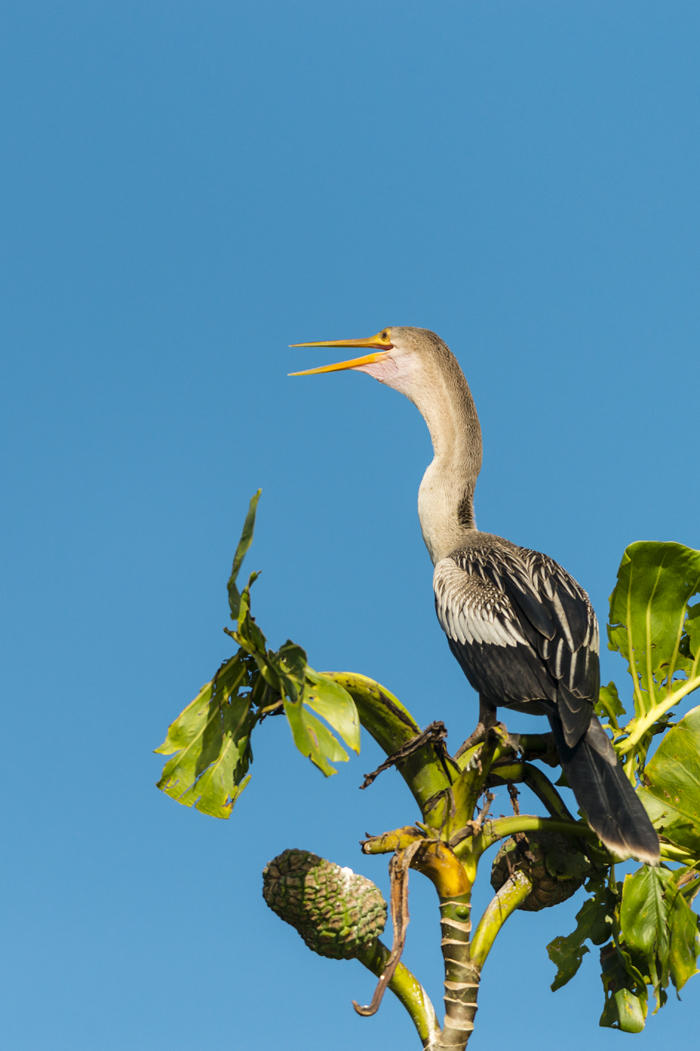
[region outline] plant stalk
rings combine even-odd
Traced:
[[[422,1042],[425,1051],[430,1051],[435,1045],[439,1029],[435,1011],[431,1001],[424,988],[408,968],[399,962],[388,984],[389,988],[403,1005],[410,1017]],[[375,939],[358,954],[357,959],[380,979],[390,957],[390,951],[379,939]]]

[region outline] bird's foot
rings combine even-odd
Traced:
[[[454,755],[457,760],[466,753],[485,741],[489,734],[493,734],[505,745],[511,749],[517,755],[520,750],[520,735],[509,733],[504,723],[495,721],[489,722],[484,722],[480,720],[475,729],[463,743]],[[474,756],[469,758],[465,768],[471,769],[478,760],[478,752],[475,752]]]
[[[480,720],[477,724],[474,730],[455,753],[455,758],[458,759],[467,751],[484,741],[489,730],[494,724],[487,725],[485,721]]]

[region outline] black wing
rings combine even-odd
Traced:
[[[564,569],[545,555],[493,539],[494,543],[467,548],[439,561],[435,567],[434,584],[437,614],[452,650],[472,685],[488,703],[517,707],[557,708],[566,742],[571,748],[587,731],[599,686],[598,633],[597,620],[586,593]]]

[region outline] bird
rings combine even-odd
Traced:
[[[615,751],[594,710],[600,684],[598,623],[588,595],[578,582],[553,558],[477,528],[474,510],[475,485],[482,465],[482,434],[474,400],[459,362],[442,339],[429,329],[393,325],[368,338],[298,343],[296,347],[343,347],[366,351],[359,357],[294,373],[309,375],[345,370],[363,372],[408,397],[423,416],[432,439],[433,457],[423,476],[418,492],[418,512],[423,538],[434,567],[433,584],[437,616],[455,658],[479,698],[479,732],[495,723],[497,706],[546,715],[562,768],[588,823],[605,846],[620,858],[632,857],[649,864],[659,864],[659,839],[643,806],[617,758]]]

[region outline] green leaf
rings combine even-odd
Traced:
[[[700,602],[688,608],[689,609],[685,625],[685,635],[681,644],[681,653],[697,663],[700,656]]]
[[[307,682],[303,697],[304,703],[324,719],[339,735],[348,747],[356,753],[360,752],[360,723],[356,705],[350,694],[340,684],[308,667],[306,671]]]
[[[266,638],[256,623],[250,612],[250,587],[259,574],[252,574],[248,584],[239,597],[238,618],[238,629],[234,633],[234,637],[241,647],[253,655],[267,658]]]
[[[251,757],[249,737],[258,716],[251,709],[250,694],[238,695],[238,689],[249,686],[246,666],[240,652],[221,667],[212,681],[206,684],[196,697],[170,726],[166,739],[156,752],[173,756],[165,765],[158,787],[178,802],[219,818],[228,818],[236,800],[249,781],[247,773]]]
[[[595,707],[596,713],[602,718],[607,719],[613,729],[619,730],[619,725],[618,718],[625,715],[625,710],[620,700],[615,682],[611,682],[605,686],[600,687],[598,702]]]
[[[620,930],[621,936],[640,970],[654,985],[657,991],[667,985],[670,942],[668,922],[668,901],[664,892],[671,879],[671,872],[662,867],[643,866],[633,874],[626,876],[623,885],[620,915]]]
[[[687,713],[679,723],[667,732],[645,770],[645,786],[638,791],[640,797],[658,831],[672,843],[692,852],[696,858],[700,858],[700,705]]]
[[[562,987],[578,972],[583,957],[589,950],[585,943],[586,939],[597,945],[607,941],[612,931],[612,916],[615,905],[615,897],[605,885],[601,885],[596,890],[593,896],[584,902],[576,917],[577,925],[574,931],[566,937],[558,936],[546,947],[550,958],[557,968],[557,973],[551,986],[552,992]]]
[[[669,959],[671,978],[676,989],[680,990],[689,978],[697,973],[697,961],[700,954],[700,935],[698,929],[700,920],[690,907],[684,896],[677,888],[676,874],[674,874],[674,885],[676,885],[676,894],[672,901],[670,913],[670,932],[671,942]]]
[[[294,677],[299,683],[303,683],[308,670],[307,665],[307,655],[303,648],[294,643],[289,639],[277,650],[277,656],[282,666],[283,671],[288,675]]]
[[[568,936],[556,936],[547,946],[547,950],[550,960],[555,964],[557,971],[555,978],[551,985],[551,990],[555,991],[567,984],[576,974],[581,964],[583,956],[589,952],[589,948],[576,936],[576,931]]]
[[[611,944],[601,951],[601,976],[605,997],[604,1008],[599,1021],[600,1027],[608,1027],[631,1033],[638,1033],[644,1028],[647,1011],[647,993],[644,978],[632,962],[623,946]]]
[[[348,756],[327,728],[299,702],[284,700],[284,708],[292,733],[295,744],[301,753],[307,757],[327,776],[337,772],[328,760],[339,761],[347,760]]]
[[[678,884],[677,875],[664,867],[654,868],[646,866],[626,878],[623,887],[620,917],[620,933],[626,947],[639,970],[654,987],[657,1000],[657,1011],[666,999],[665,989],[670,979],[678,990],[696,971],[696,964],[700,943],[698,939],[698,918],[690,908]]]
[[[238,619],[241,596],[237,586],[237,577],[244,558],[252,542],[254,529],[256,512],[261,490],[258,490],[251,499],[241,535],[234,557],[231,572],[227,586],[231,617],[234,621]]]
[[[314,671],[307,663],[305,650],[288,640],[276,654],[270,656],[275,660],[286,697],[284,707],[292,732],[293,739],[299,750],[328,776],[336,772],[331,762],[348,760],[348,754],[331,732],[312,712],[319,714],[350,748],[359,753],[360,745],[360,725],[355,701],[344,688],[330,678]]]
[[[699,653],[694,659],[684,654],[683,637],[689,599],[700,590],[700,552],[677,543],[637,542],[626,549],[618,571],[618,579],[610,600],[609,647],[625,656],[635,685],[634,695],[637,717],[650,712],[660,699],[664,687],[669,687],[680,671],[692,676],[697,674]],[[697,626],[694,617],[691,622],[694,633]]]
[[[638,1033],[642,1031],[645,1025],[647,1009],[647,1000],[645,995],[636,993],[627,988],[622,988],[610,993],[610,997],[606,1000],[603,1012],[599,1021],[599,1026],[613,1028],[630,1033]]]
[[[291,701],[297,702],[304,692],[306,682],[307,664],[306,653],[301,647],[287,640],[274,656],[275,664],[286,694]]]

